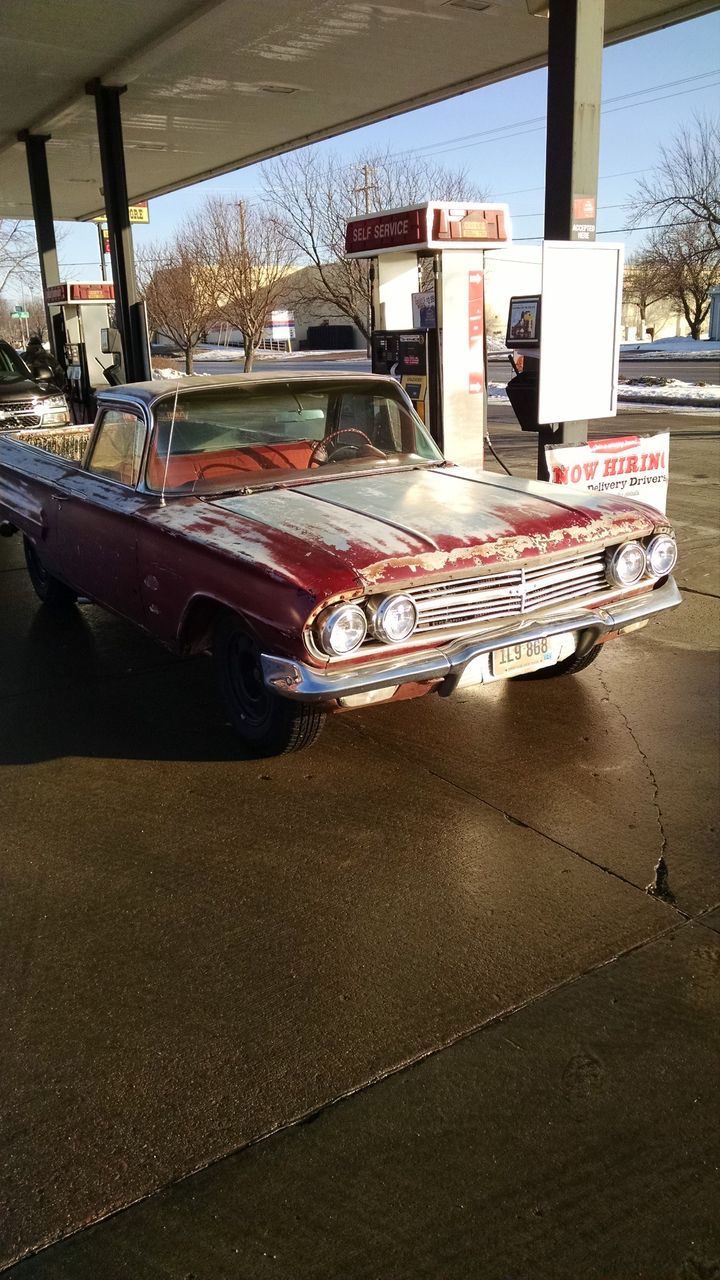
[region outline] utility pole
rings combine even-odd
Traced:
[[[375,175],[375,167],[366,162],[362,165],[363,185],[352,188],[354,195],[364,194],[365,214],[370,214],[370,193],[376,191],[376,186],[370,177]],[[368,333],[371,334],[373,317],[372,306],[372,276],[373,266],[371,262],[369,269],[368,278],[369,288],[367,302],[367,317]],[[371,348],[370,337],[368,336],[366,347],[368,358],[371,354]]]
[[[370,193],[376,191],[376,184],[370,180],[372,175],[375,176],[375,167],[366,162],[362,165],[361,169],[364,181],[363,184],[353,188],[353,194],[364,194],[365,213],[370,214]]]

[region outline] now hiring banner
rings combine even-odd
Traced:
[[[545,452],[551,483],[591,492],[623,494],[635,498],[664,513],[666,509],[668,481],[669,433],[660,433],[650,437],[631,436],[593,441],[581,446],[547,446]]]

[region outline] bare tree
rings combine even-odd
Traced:
[[[635,224],[648,217],[669,227],[688,222],[702,224],[709,239],[720,249],[720,118],[710,119],[695,115],[691,126],[682,129],[670,143],[660,148],[660,159],[649,177],[638,182],[631,204]]]
[[[198,228],[202,230],[217,279],[216,310],[221,318],[242,332],[244,341],[244,368],[246,372],[252,369],[254,357],[270,315],[283,292],[288,271],[297,255],[296,247],[291,243],[279,218],[268,209],[255,207],[244,201],[235,202],[221,197],[211,197],[197,216]]]
[[[30,336],[38,336],[43,342],[48,338],[47,321],[47,315],[42,295],[34,293],[25,304],[25,309],[29,311],[28,328]]]
[[[651,236],[646,253],[657,265],[664,296],[672,300],[685,317],[692,337],[699,340],[702,326],[709,310],[712,287],[720,282],[720,250],[710,229],[703,223],[695,222],[660,229]]]
[[[418,203],[426,199],[466,200],[482,198],[463,170],[449,170],[430,159],[394,156],[387,152],[364,154],[348,161],[318,148],[309,148],[281,157],[263,168],[263,184],[266,197],[283,219],[286,233],[304,263],[314,268],[296,275],[297,301],[333,306],[369,337],[370,286],[368,261],[345,257],[345,232],[348,219],[357,214]]]
[[[170,240],[146,248],[138,254],[137,265],[139,283],[146,301],[150,326],[171,338],[184,353],[186,373],[193,372],[193,353],[217,313],[218,281],[216,267],[207,252],[205,239],[199,234],[195,219],[187,219]]]
[[[14,322],[11,319],[11,308],[6,299],[0,296],[0,337],[8,341],[12,341],[13,333],[13,326]]]
[[[0,295],[9,284],[26,287],[36,285],[38,278],[38,260],[36,242],[32,222],[10,219],[0,219]]]
[[[661,262],[646,248],[630,256],[626,264],[623,285],[623,297],[625,303],[637,307],[639,313],[641,341],[645,333],[648,308],[667,297],[667,283]]]

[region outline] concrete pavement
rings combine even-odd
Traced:
[[[141,1277],[186,1280],[314,1280],[351,1276],[360,1280],[559,1280],[706,1280],[717,1275],[720,1259],[714,1083],[720,1046],[717,1018],[718,916],[679,928],[526,1006],[478,1033],[285,1132],[246,1150],[11,1271],[13,1280],[127,1280]]]
[[[66,620],[49,618],[35,605],[14,543],[0,543],[0,673],[3,906],[1,935],[3,1152],[2,1263],[72,1235],[7,1272],[15,1280],[154,1280],[443,1276],[706,1280],[720,1270],[715,1156],[718,977],[717,767],[718,564],[712,514],[719,444],[706,421],[673,444],[671,510],[681,532],[684,607],[607,652],[577,679],[515,684],[337,718],[311,754],[260,763],[243,759],[216,705],[207,662],[176,663],[123,623],[88,605]],[[672,902],[645,893],[660,852],[668,861]],[[516,432],[506,450],[527,468],[533,443]],[[136,1201],[141,1203],[80,1234],[71,1234]]]

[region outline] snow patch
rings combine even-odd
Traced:
[[[662,404],[676,406],[685,405],[710,408],[720,406],[720,384],[693,384],[675,379],[665,379],[662,386],[631,384],[620,384],[618,391],[618,402],[658,402]],[[488,386],[489,400],[507,400],[506,383],[490,382]]]
[[[654,342],[636,343],[620,343],[620,355],[638,354],[669,358],[676,356],[688,356],[708,358],[717,358],[720,354],[720,341],[711,341],[707,339],[696,340],[689,337],[672,337],[658,340]]]

